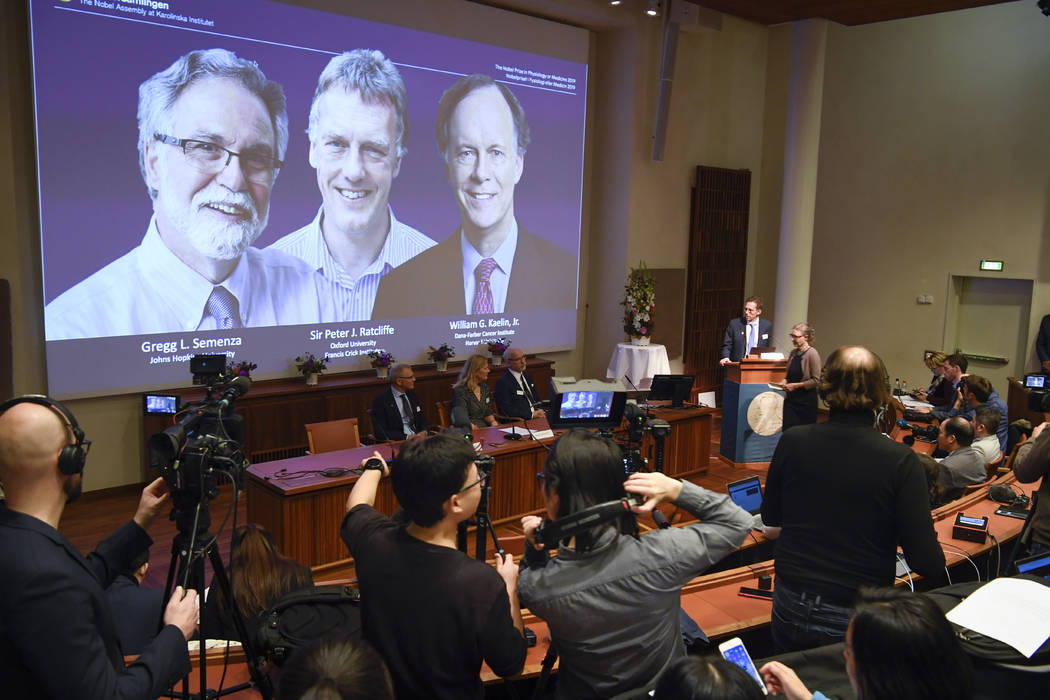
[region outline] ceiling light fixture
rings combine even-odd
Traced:
[[[646,10],[646,14],[652,17],[658,16],[660,9],[660,4],[659,0],[648,0],[648,5]]]

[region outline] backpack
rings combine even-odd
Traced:
[[[280,666],[297,649],[321,638],[336,637],[353,640],[361,639],[360,592],[350,585],[323,585],[293,591],[284,595],[262,616],[256,629],[258,649]]]

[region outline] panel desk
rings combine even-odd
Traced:
[[[308,443],[304,425],[308,423],[358,417],[361,437],[372,431],[366,415],[376,395],[389,390],[389,380],[378,378],[374,370],[325,374],[315,386],[307,386],[302,378],[286,378],[254,381],[248,393],[237,400],[235,405],[236,413],[243,416],[246,436],[244,448],[253,463],[299,456],[305,452]],[[416,381],[415,388],[430,426],[439,425],[436,401],[449,399],[462,362],[449,364],[448,371],[438,372],[432,363],[413,365]],[[528,357],[526,370],[532,375],[540,399],[548,398],[550,378],[553,372],[553,362],[539,357]],[[172,424],[172,416],[153,414],[144,417],[143,426],[146,438]],[[201,386],[169,392],[178,395],[182,406],[199,403],[205,396]],[[491,390],[503,372],[503,367],[493,367],[488,382]]]
[[[357,477],[351,474],[326,478],[317,472],[325,469],[357,467],[376,450],[388,461],[399,445],[382,444],[273,461],[252,465],[247,471],[246,490],[248,520],[267,527],[284,554],[310,566],[316,566],[347,558],[347,551],[338,534],[348,495]],[[475,429],[474,440],[481,443],[481,450],[495,458],[489,513],[494,522],[514,520],[543,508],[542,496],[535,483],[535,474],[540,472],[551,440],[541,441],[526,439],[510,442],[500,428]],[[672,429],[665,446],[665,473],[678,477],[706,472],[709,458],[713,408],[655,409],[655,415],[671,423]],[[397,506],[389,481],[384,479],[377,494],[376,509],[391,515]],[[652,438],[647,434],[640,447],[644,456],[652,453]],[[527,423],[534,430],[547,429],[546,420],[536,419]]]

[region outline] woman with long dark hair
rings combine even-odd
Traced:
[[[844,653],[847,674],[857,700],[967,700],[974,697],[973,671],[969,660],[960,647],[942,611],[932,600],[922,594],[894,588],[861,589],[860,600],[847,630]],[[770,693],[785,695],[790,700],[805,700],[826,698],[823,694],[810,692],[792,669],[774,660],[760,669]]]
[[[294,590],[314,586],[310,568],[280,553],[269,532],[261,525],[250,523],[236,528],[231,541],[231,552],[228,572],[237,612],[245,622],[247,631],[252,634],[258,626],[259,619],[280,597]],[[240,640],[233,615],[214,580],[202,612],[201,631],[206,638]]]

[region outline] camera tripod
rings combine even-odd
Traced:
[[[475,537],[475,558],[482,561],[486,560],[487,536],[491,537],[497,552],[502,556],[504,552],[500,546],[495,529],[490,517],[488,508],[492,490],[491,485],[491,473],[496,461],[492,456],[478,454],[475,463],[481,475],[481,497],[473,519],[476,526]],[[457,531],[457,548],[464,553],[468,553],[467,532],[468,521],[459,524]]]
[[[168,571],[163,600],[168,600],[172,592],[177,570],[183,590],[197,590],[203,598],[205,556],[210,561],[213,573],[213,587],[216,582],[239,635],[245,654],[251,681],[218,691],[210,690],[207,685],[206,630],[201,625],[199,654],[200,694],[190,694],[188,675],[182,679],[182,692],[172,692],[170,697],[202,700],[219,697],[250,688],[258,689],[264,700],[272,698],[271,680],[262,672],[262,658],[256,652],[253,641],[237,608],[228,576],[217,548],[216,538],[210,531],[209,490],[203,488],[199,498],[192,498],[183,493],[173,494],[175,505],[174,517],[178,531],[173,539],[171,560]]]

